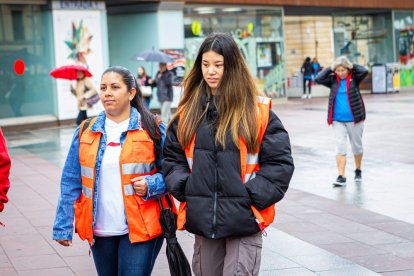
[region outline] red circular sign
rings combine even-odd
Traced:
[[[16,60],[14,64],[14,70],[17,75],[23,75],[25,70],[25,64],[22,60],[18,59],[20,60]]]

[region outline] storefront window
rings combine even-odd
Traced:
[[[0,119],[26,116],[55,114],[55,100],[52,83],[52,79],[48,74],[52,67],[52,56],[53,56],[50,12],[45,8],[48,6],[34,5],[0,5]]]
[[[283,55],[284,51],[283,46],[283,34],[282,13],[281,9],[259,9],[249,8],[221,7],[187,6],[184,10],[185,50],[186,65],[187,69],[192,66],[198,52],[199,47],[206,36],[212,32],[223,32],[231,34],[235,40],[245,58],[252,75],[255,77],[259,88],[271,97],[283,97],[286,95],[285,88],[285,67]]]
[[[414,86],[414,74],[412,69],[414,68],[414,16],[413,12],[394,12],[394,20],[393,24],[395,37],[395,52],[396,50],[395,56],[396,62],[400,63],[399,64],[400,70],[400,85],[403,87],[410,86]]]
[[[353,62],[366,65],[367,64],[385,64],[393,61],[393,50],[392,34],[391,13],[382,13],[378,14],[371,14],[354,16],[346,15],[338,15],[333,17],[334,33],[334,38],[335,56],[345,55]]]

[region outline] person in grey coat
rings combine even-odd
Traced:
[[[173,74],[169,71],[167,69],[166,63],[159,63],[159,70],[154,80],[150,82],[153,86],[157,87],[157,96],[160,103],[161,115],[161,120],[167,124],[171,118],[171,105],[173,98]]]

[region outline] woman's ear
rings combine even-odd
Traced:
[[[134,98],[137,92],[138,91],[134,88],[133,88],[128,92],[130,93],[129,97],[129,101],[132,101]]]

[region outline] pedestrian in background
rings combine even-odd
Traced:
[[[321,70],[321,67],[319,63],[317,58],[315,56],[312,61],[312,67],[313,75],[313,79],[315,79],[317,75]]]
[[[87,104],[86,100],[88,99],[97,93],[96,89],[94,87],[90,78],[85,76],[85,72],[78,69],[77,74],[77,78],[75,87],[71,86],[71,92],[77,99],[79,112],[76,120],[76,124],[79,125],[83,120],[87,119],[87,111],[90,107]]]
[[[4,204],[8,202],[8,200],[7,193],[10,187],[9,174],[10,174],[11,162],[8,152],[5,139],[2,131],[0,127],[0,212],[2,212],[4,208]],[[1,221],[0,224],[1,226]]]
[[[157,96],[161,106],[161,120],[167,124],[171,118],[171,105],[173,98],[173,79],[174,75],[169,71],[168,72],[166,63],[159,63],[159,70],[157,73],[156,78],[150,81],[152,85],[157,87]]]
[[[140,87],[140,89],[143,95],[143,98],[147,108],[149,108],[150,102],[152,98],[152,89],[151,84],[152,80],[151,77],[146,74],[146,71],[144,67],[143,66],[139,66],[141,67],[138,67],[138,73],[137,77]]]
[[[72,245],[73,221],[75,216],[75,229],[82,240],[86,240],[90,243],[98,275],[150,275],[163,242],[162,230],[159,222],[160,208],[157,200],[151,200],[165,193],[165,183],[162,175],[159,171],[165,130],[165,125],[145,107],[134,75],[126,68],[115,66],[107,69],[102,75],[100,87],[100,99],[105,109],[84,128],[86,121],[76,129],[62,174],[61,189],[53,231],[53,239],[65,246]]]
[[[328,124],[333,126],[336,140],[337,152],[336,158],[338,171],[338,176],[333,185],[342,186],[346,185],[345,169],[346,165],[347,143],[347,138],[349,138],[354,156],[355,166],[355,181],[361,181],[362,177],[361,166],[363,151],[362,137],[364,128],[364,122],[366,115],[364,103],[358,86],[368,73],[367,69],[357,64],[352,64],[344,55],[337,58],[331,66],[320,72],[316,79],[317,83],[324,85],[330,89],[328,108]]]
[[[313,78],[313,69],[310,56],[305,58],[303,65],[302,63],[301,72],[303,75],[303,93],[302,98],[311,98],[311,85]],[[307,96],[306,92],[306,84],[308,86],[308,90],[309,92]]]
[[[184,93],[178,107],[178,111],[169,125],[164,151],[163,168],[168,191],[181,202],[178,217],[178,227],[196,235],[192,267],[196,276],[242,275],[258,275],[260,266],[262,242],[261,231],[272,223],[275,215],[274,204],[283,198],[289,184],[294,168],[289,137],[280,120],[271,110],[271,100],[260,95],[239,48],[230,35],[213,33],[208,36],[201,45],[194,65],[183,83]]]

